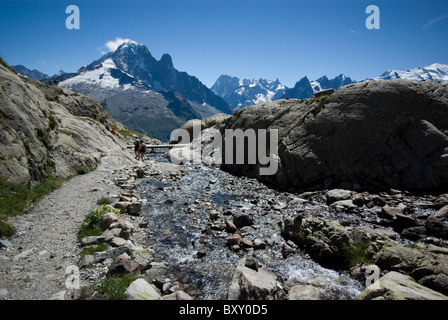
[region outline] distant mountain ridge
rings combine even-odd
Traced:
[[[395,70],[388,70],[379,77],[371,79],[365,79],[368,80],[378,80],[401,79],[407,79],[413,81],[429,80],[442,81],[448,81],[448,65],[437,63],[431,65],[426,67],[419,67],[405,71]]]
[[[219,95],[231,106],[233,110],[237,110],[243,107],[268,102],[287,97],[289,98],[304,99],[311,97],[316,92],[327,89],[332,88],[336,90],[342,86],[356,82],[342,74],[333,79],[328,79],[325,75],[314,81],[310,81],[306,76],[296,82],[294,88],[289,88],[281,84],[277,78],[275,81],[263,79],[256,80],[252,79],[246,79],[240,80],[239,78],[226,75],[221,75],[214,84],[211,89],[215,94]]]
[[[316,92],[332,88],[336,90],[340,87],[358,82],[341,74],[333,79],[323,76],[314,81],[310,81],[306,76],[302,78],[291,88],[282,85],[278,80],[272,81],[263,79],[257,80],[248,79],[240,80],[239,78],[226,75],[221,75],[211,88],[214,93],[220,96],[235,110],[250,105],[254,105],[282,98],[305,99],[309,98]],[[385,72],[380,76],[375,78],[369,78],[359,81],[359,82],[398,79],[404,79],[414,81],[428,80],[443,81],[448,81],[448,65],[437,63],[424,67],[419,67],[405,71],[395,70],[389,70]]]
[[[286,87],[282,85],[278,79],[274,81],[263,79],[256,80],[252,79],[245,79],[241,80],[236,77],[232,77],[225,75],[221,75],[212,87],[211,89],[215,94],[219,95],[230,105],[233,110],[236,110],[246,106],[267,102],[281,98],[285,94]]]
[[[19,75],[23,76],[36,80],[41,80],[49,77],[47,74],[43,73],[38,70],[34,69],[35,70],[31,70],[22,65],[15,65],[17,66],[12,66]]]

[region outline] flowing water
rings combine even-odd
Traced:
[[[353,299],[362,291],[363,285],[348,276],[320,266],[299,250],[294,255],[284,258],[281,252],[282,245],[285,241],[280,234],[279,222],[285,218],[294,216],[298,210],[319,211],[321,207],[311,203],[305,203],[294,194],[275,191],[253,179],[242,177],[237,177],[216,168],[203,165],[182,165],[182,174],[168,173],[161,175],[155,173],[146,178],[140,189],[142,196],[148,200],[141,211],[148,223],[148,243],[156,253],[157,260],[166,262],[170,265],[169,278],[183,284],[184,291],[198,299],[226,299],[228,289],[238,261],[245,255],[253,255],[284,281],[295,277],[307,283],[319,284],[324,299]],[[253,214],[254,225],[237,229],[237,233],[252,241],[257,238],[266,242],[266,248],[255,250],[253,248],[235,251],[226,244],[226,238],[230,236],[224,229],[224,220],[232,220],[232,213],[248,213]],[[169,165],[160,153],[155,156],[157,162]],[[211,219],[211,214],[217,216]]]

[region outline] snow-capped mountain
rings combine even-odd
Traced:
[[[341,87],[355,82],[349,77],[347,77],[343,74],[341,74],[333,79],[328,79],[326,75],[322,77],[317,80],[310,83],[312,88],[314,92],[316,92],[332,88],[336,90]]]
[[[221,75],[212,87],[211,90],[222,97],[234,110],[250,105],[254,105],[271,101],[285,97],[300,99],[310,98],[315,92],[331,88],[338,89],[339,87],[353,83],[354,81],[342,74],[333,79],[329,79],[325,76],[311,82],[307,77],[303,77],[300,81],[297,82],[293,88],[288,88],[280,83],[278,79],[273,81],[262,79],[257,80],[249,79],[240,80],[236,77],[232,77],[227,75]]]
[[[356,82],[343,74],[341,74],[333,79],[323,76],[317,80],[311,81],[306,76],[296,82],[293,88],[288,88],[284,86],[277,80],[277,81],[241,79],[222,74],[211,88],[214,93],[222,97],[235,110],[248,105],[254,105],[281,98],[305,99],[310,97],[316,92],[332,88],[336,90],[341,87]],[[392,79],[407,79],[413,81],[429,80],[444,81],[448,81],[448,65],[437,63],[424,67],[418,67],[407,71],[393,70],[389,70],[385,72],[380,76],[375,78],[368,78],[360,81],[376,81]]]
[[[406,79],[414,81],[428,80],[443,81],[448,81],[448,65],[435,63],[426,67],[419,67],[405,71],[395,70],[388,70],[379,77],[366,79],[366,81],[371,80],[378,80],[401,79]]]
[[[151,54],[146,46],[132,41],[127,41],[122,44],[113,52],[107,54],[87,66],[84,66],[69,78],[64,75],[60,85],[68,87],[73,87],[73,85],[80,82],[98,85],[104,88],[116,88],[122,86],[122,89],[128,89],[133,86],[143,84],[155,90],[172,91],[181,93],[185,98],[194,103],[202,105],[206,104],[219,110],[226,113],[232,113],[232,111],[224,100],[220,97],[216,95],[195,77],[179,71],[175,69],[170,54],[164,54],[160,60],[156,60]]]
[[[235,91],[241,84],[241,82],[239,78],[226,75],[221,75],[215,82],[211,89],[213,92],[223,98],[229,95]]]
[[[336,90],[341,87],[356,82],[342,74],[341,74],[333,79],[328,79],[328,77],[324,76],[314,81],[310,81],[307,77],[303,77],[300,81],[296,82],[294,87],[286,91],[284,97],[299,99],[305,99],[310,97],[316,92],[332,88]]]
[[[241,80],[236,77],[232,77],[225,75],[221,75],[212,87],[211,89],[215,94],[219,95],[231,106],[233,110],[236,110],[249,105],[253,105],[267,102],[278,99],[284,94],[286,87],[282,85],[278,79],[274,81],[270,80],[262,79],[257,80],[253,79],[245,79]]]
[[[153,57],[146,46],[132,41],[125,41],[113,52],[107,53],[97,60],[88,65],[84,66],[74,73],[66,73],[53,79],[59,81],[59,85],[87,95],[100,102],[111,114],[115,118],[130,128],[145,133],[150,136],[162,140],[167,140],[172,130],[177,128],[190,119],[207,117],[219,112],[230,114],[234,112],[223,99],[215,94],[195,77],[175,69],[171,57],[165,53],[159,61]]]

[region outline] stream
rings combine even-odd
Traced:
[[[285,241],[280,234],[279,222],[286,218],[295,216],[298,211],[306,211],[312,214],[326,215],[326,207],[319,204],[304,200],[292,193],[275,191],[254,179],[243,177],[238,177],[214,167],[203,165],[182,165],[180,172],[153,172],[145,178],[139,189],[141,196],[148,200],[140,212],[148,224],[147,244],[155,251],[157,261],[165,261],[169,266],[168,277],[183,284],[184,291],[196,299],[207,300],[225,299],[238,261],[244,256],[253,256],[278,276],[283,283],[292,278],[296,278],[307,284],[312,283],[320,288],[324,299],[336,300],[343,299],[353,300],[365,287],[349,276],[320,266],[297,248],[295,253],[286,258],[282,257],[282,246]],[[267,245],[261,249],[247,248],[235,250],[226,244],[226,239],[233,234],[225,230],[225,220],[232,220],[232,215],[239,213],[252,214],[254,224],[238,228],[237,233],[252,241],[259,239]],[[161,164],[172,165],[163,157],[163,153],[158,153],[150,158]]]

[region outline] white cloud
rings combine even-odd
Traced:
[[[136,42],[130,39],[125,39],[118,37],[116,37],[115,40],[110,40],[105,43],[104,46],[96,48],[102,53],[100,54],[106,54],[106,53],[115,51],[120,45],[126,42],[129,42],[136,43]]]

